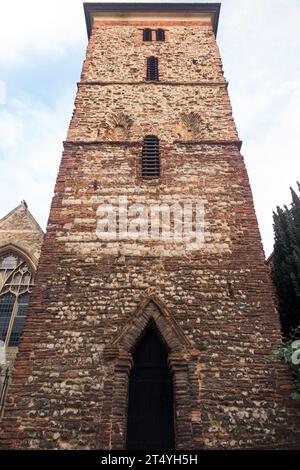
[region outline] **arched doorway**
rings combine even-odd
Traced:
[[[169,369],[167,360],[169,351],[158,333],[154,323],[150,322],[147,327],[144,334],[133,352],[133,360],[134,364],[131,373],[129,383],[129,395],[127,425],[127,430],[126,449],[135,450],[160,450],[175,449],[173,393],[172,375]]]

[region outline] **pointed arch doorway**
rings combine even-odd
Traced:
[[[193,436],[192,409],[199,409],[193,391],[193,384],[197,384],[197,378],[196,374],[198,361],[198,356],[193,349],[191,344],[167,307],[157,296],[151,295],[142,299],[130,320],[122,329],[113,342],[107,344],[103,352],[107,373],[103,386],[103,405],[99,427],[98,440],[100,449],[124,450],[130,446],[128,428],[128,414],[130,379],[134,365],[135,353],[145,337],[148,325],[153,325],[165,349],[164,364],[168,365],[171,372],[174,408],[173,415],[173,420],[175,431],[175,443],[173,449],[179,450],[192,449],[194,445]],[[163,450],[161,444],[158,450]],[[137,443],[133,443],[135,448]]]
[[[172,374],[168,366],[168,355],[169,351],[161,337],[153,321],[149,321],[144,333],[138,342],[133,353],[133,367],[130,374],[127,422],[126,450],[170,450],[175,449],[173,388]]]

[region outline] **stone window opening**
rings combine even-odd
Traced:
[[[148,42],[152,41],[152,30],[148,28],[147,28],[143,30],[143,41]]]
[[[144,30],[143,28],[143,41],[146,42],[152,42],[154,37],[157,42],[164,42],[165,40],[165,30],[164,30],[160,28],[156,30],[153,30],[149,28],[145,28]],[[155,33],[155,37],[154,35]]]
[[[143,142],[142,153],[142,178],[160,178],[160,157],[159,140],[156,136],[152,135],[146,135]]]
[[[157,30],[156,31],[156,41],[163,42],[165,41],[165,31],[163,29],[159,29]]]
[[[156,57],[152,56],[148,58],[147,59],[147,67],[146,80],[149,81],[157,81],[159,80],[158,65],[158,60]]]

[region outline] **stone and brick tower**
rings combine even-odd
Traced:
[[[92,4],[85,4],[89,43],[56,185],[36,282],[3,421],[2,446],[6,448],[71,449],[175,448],[181,449],[260,448],[297,448],[296,430],[299,423],[295,403],[289,398],[294,388],[286,365],[270,358],[270,353],[281,341],[280,328],[261,242],[248,179],[233,118],[216,39],[219,4]],[[147,232],[150,225],[145,212],[150,204],[190,204],[199,200],[204,206],[204,232],[201,244],[194,246],[185,238],[129,237],[120,221],[125,207],[138,203],[141,210],[140,223]],[[121,207],[115,222],[116,233],[99,234],[105,209]],[[155,443],[154,438],[163,427],[166,442]]]

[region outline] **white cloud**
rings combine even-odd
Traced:
[[[1,146],[5,149],[9,149],[18,148],[19,145],[22,139],[23,131],[23,122],[20,116],[17,116],[11,112],[4,109],[0,114],[0,130]]]
[[[246,161],[250,176],[251,183],[255,198],[257,214],[267,254],[271,253],[273,240],[272,221],[272,211],[278,205],[282,206],[285,203],[289,205],[291,198],[289,187],[293,185],[296,190],[296,181],[300,180],[299,169],[299,157],[300,151],[298,126],[300,121],[299,117],[300,103],[300,88],[295,89],[293,83],[290,88],[286,90],[284,103],[279,112],[275,112],[272,118],[270,127],[265,127],[265,132],[261,133],[259,137],[246,142],[243,151],[246,156]]]
[[[43,0],[16,0],[13,2],[2,2],[0,20],[0,63],[8,63],[21,62],[26,60],[35,53],[52,54],[62,54],[67,46],[73,45],[86,39],[86,35],[82,1],[80,0],[51,0],[50,2]]]
[[[23,101],[14,100],[12,106],[12,112],[0,112],[0,139],[3,155],[0,161],[1,187],[1,203],[8,211],[25,199],[36,218],[44,227],[47,220],[54,185],[62,150],[62,141],[66,137],[67,125],[72,108],[70,106],[73,97],[71,92],[57,98],[55,105],[50,108],[39,102],[32,101],[29,97],[23,99]]]
[[[229,91],[233,107],[234,116],[240,137],[244,142],[242,150],[250,177],[258,219],[266,254],[271,254],[273,242],[272,212],[278,205],[289,204],[291,200],[289,186],[296,186],[296,181],[300,179],[299,172],[299,145],[298,140],[300,116],[300,65],[295,55],[300,46],[298,27],[300,15],[300,2],[296,0],[242,0],[238,2],[231,0],[223,0],[220,27],[219,41],[223,59],[225,75],[229,81]]]

